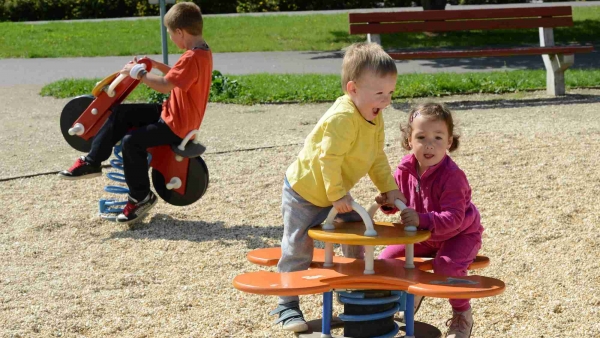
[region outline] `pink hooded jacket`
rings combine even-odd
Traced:
[[[414,209],[419,215],[419,228],[432,231],[429,241],[444,241],[460,234],[483,233],[483,228],[480,222],[480,215],[476,207],[471,201],[471,189],[464,173],[449,156],[445,156],[440,163],[427,169],[419,179],[417,172],[417,160],[412,153],[403,158],[394,174],[397,185],[407,199],[407,206]],[[389,214],[397,212],[396,208],[389,208],[383,212]]]

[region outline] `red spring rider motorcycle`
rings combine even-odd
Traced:
[[[183,206],[192,204],[203,196],[207,189],[209,181],[209,175],[207,165],[200,156],[206,149],[199,141],[199,130],[191,130],[180,144],[169,145],[155,147],[148,149],[151,159],[149,164],[152,169],[152,182],[155,190],[162,199],[172,205]],[[67,103],[63,109],[60,118],[60,126],[62,134],[69,145],[75,149],[84,152],[89,152],[94,137],[111,114],[111,108],[123,102],[129,94],[133,91],[140,81],[123,74],[115,72],[96,84],[91,95],[78,96]],[[100,214],[113,214],[122,210],[113,207],[127,203],[111,200],[100,200]],[[118,159],[110,161],[113,167],[122,170],[122,159],[120,155],[120,143],[113,150]],[[121,187],[108,186],[104,190],[114,193],[128,193],[127,188]],[[141,58],[137,63],[144,65],[146,70],[150,71],[152,67],[151,59]],[[115,181],[124,182],[123,174],[110,172],[107,176]],[[102,216],[106,219],[114,220],[114,217]]]

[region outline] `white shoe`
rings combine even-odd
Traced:
[[[470,307],[469,310],[462,312],[457,312],[453,311],[453,317],[447,321],[446,325],[449,327],[446,338],[470,338],[474,322],[472,315],[472,310]]]

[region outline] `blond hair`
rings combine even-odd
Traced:
[[[342,66],[341,81],[342,89],[345,93],[348,81],[352,81],[356,82],[366,71],[374,72],[377,76],[382,77],[389,75],[397,75],[397,69],[394,60],[383,50],[381,46],[375,43],[354,43],[346,49],[343,60]]]
[[[190,34],[196,36],[201,36],[203,29],[203,21],[201,11],[198,5],[192,2],[180,2],[171,7],[164,17],[164,24],[172,33],[177,29],[184,30]]]
[[[448,151],[451,152],[458,148],[460,135],[453,133],[455,132],[454,128],[455,126],[452,113],[443,103],[427,102],[414,107],[409,113],[407,125],[401,125],[400,127],[402,135],[402,145],[404,149],[411,150],[409,139],[413,131],[412,124],[413,121],[418,115],[430,120],[437,120],[445,122],[447,127],[449,136],[453,138],[452,143]]]

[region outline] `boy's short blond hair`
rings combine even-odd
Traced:
[[[342,89],[345,93],[348,81],[356,81],[367,71],[372,71],[378,76],[383,77],[389,75],[397,75],[397,69],[394,60],[383,50],[381,46],[375,43],[354,43],[346,49],[343,60],[342,66],[341,81]]]
[[[164,17],[164,24],[169,30],[173,32],[177,29],[180,29],[184,30],[190,34],[196,36],[201,36],[203,29],[203,21],[201,11],[198,5],[192,2],[180,2],[171,7]]]

